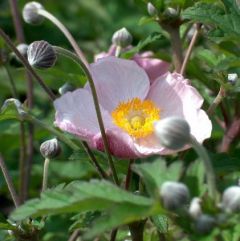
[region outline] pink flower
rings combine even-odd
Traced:
[[[136,54],[132,59],[141,67],[145,70],[148,75],[149,78],[151,83],[157,78],[167,72],[170,66],[170,63],[164,61],[156,58],[154,58],[154,56],[153,52],[149,51],[138,54]],[[101,58],[109,56],[113,56],[115,55],[116,47],[115,45],[112,45],[109,50],[108,52],[104,52],[99,54],[95,56],[95,61],[96,61]],[[131,47],[127,48],[130,49]]]
[[[173,116],[184,118],[189,124],[191,129],[191,133],[200,142],[210,137],[212,126],[208,117],[201,107],[203,103],[203,99],[195,88],[189,85],[185,79],[180,74],[174,73],[167,73],[156,79],[151,86],[148,77],[144,70],[137,65],[134,61],[121,59],[113,57],[106,57],[90,65],[90,70],[95,83],[101,110],[111,153],[116,156],[122,158],[130,158],[143,157],[154,154],[160,154],[162,155],[174,153],[173,152],[161,146],[154,134],[153,129],[153,125],[155,121],[168,117]],[[93,103],[91,92],[88,83],[85,87],[65,94],[56,100],[55,99],[54,105],[56,109],[56,119],[55,123],[60,129],[76,135],[81,139],[87,142],[92,149],[104,150],[103,143]]]

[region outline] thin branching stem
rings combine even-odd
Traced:
[[[10,193],[15,206],[16,207],[18,207],[20,205],[20,201],[15,189],[13,183],[12,179],[9,173],[5,163],[2,156],[1,155],[0,153],[0,166],[4,177],[8,187]]]
[[[209,116],[213,115],[213,114],[215,111],[217,107],[221,102],[225,96],[225,90],[223,86],[221,86],[217,95],[213,102],[209,107],[207,111],[207,113]]]
[[[119,184],[119,180],[117,174],[112,157],[110,151],[108,142],[107,137],[105,131],[104,123],[102,117],[100,107],[98,100],[97,94],[94,82],[92,77],[91,74],[88,69],[80,59],[74,54],[72,52],[60,47],[54,46],[55,51],[59,54],[71,59],[77,63],[81,68],[84,72],[87,78],[88,79],[92,94],[95,109],[101,133],[104,145],[104,148],[108,158],[109,165],[111,169],[114,181],[118,186]]]
[[[36,79],[39,84],[48,95],[51,100],[55,100],[56,97],[52,91],[48,87],[44,82],[38,75],[30,65],[28,62],[21,54],[14,45],[10,39],[2,29],[1,27],[0,30],[0,35],[4,40],[9,47],[16,55],[21,61],[26,68],[29,73]]]
[[[48,183],[48,175],[49,167],[50,159],[48,158],[46,158],[44,162],[43,174],[42,185],[42,192],[43,192],[47,189]]]
[[[41,10],[38,10],[38,14],[39,14],[44,17],[51,21],[52,23],[56,25],[65,36],[68,40],[69,42],[72,46],[74,50],[79,57],[87,68],[88,68],[89,65],[87,60],[84,54],[69,31],[68,30],[56,17],[47,11],[43,9],[39,9]]]
[[[201,24],[197,24],[196,27],[196,29],[190,43],[185,56],[183,63],[181,67],[180,74],[183,75],[184,75],[186,70],[187,64],[189,60],[194,46],[199,35],[201,27]]]

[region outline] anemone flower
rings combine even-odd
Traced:
[[[154,80],[167,72],[170,66],[170,63],[167,62],[160,59],[154,58],[154,56],[153,52],[149,51],[144,52],[139,54],[135,54],[132,59],[133,60],[141,67],[145,70],[148,76],[151,83],[153,83]],[[103,52],[95,56],[95,61],[96,61],[101,58],[111,56],[115,56],[116,48],[115,44],[114,46],[113,44],[109,49],[109,51],[107,52]],[[127,49],[127,50],[131,49],[131,47],[130,45]]]
[[[210,137],[212,126],[208,117],[201,107],[203,103],[203,99],[195,88],[189,85],[185,79],[180,74],[174,73],[167,73],[156,79],[151,86],[148,76],[144,70],[137,65],[135,61],[121,59],[113,57],[107,57],[98,60],[97,62],[90,65],[90,69],[96,88],[103,119],[111,153],[120,158],[132,158],[143,157],[155,154],[172,154],[172,151],[161,146],[154,133],[154,123],[159,120],[172,116],[176,116],[185,119],[190,126],[191,133],[200,143],[205,139]],[[91,148],[104,151],[104,147],[94,107],[91,91],[88,84],[83,88],[78,89],[72,92],[68,92],[53,102],[56,110],[56,117],[55,124],[61,129],[77,136],[88,143]]]

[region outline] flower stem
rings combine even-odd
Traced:
[[[217,194],[218,194],[216,186],[216,179],[214,171],[212,165],[211,161],[205,148],[200,144],[199,144],[195,138],[196,137],[191,136],[191,143],[193,147],[199,156],[203,161],[206,173],[207,181],[210,197],[214,200],[216,200]]]
[[[39,120],[31,115],[27,113],[25,119],[29,121],[37,126],[41,126],[43,128],[47,130],[51,133],[55,135],[56,135],[56,137],[67,145],[72,149],[76,151],[80,149],[79,148],[76,144],[66,137],[60,132],[53,128],[49,125]]]
[[[132,168],[131,170],[132,166],[133,162],[134,164],[134,159],[130,159],[129,161],[127,174],[125,184],[125,190],[128,190],[129,189],[132,175]]]
[[[37,80],[40,85],[48,95],[51,100],[54,100],[56,98],[52,91],[48,87],[44,82],[37,74],[33,69],[28,62],[20,53],[14,45],[10,39],[5,33],[2,29],[1,27],[0,29],[0,36],[2,37],[9,47],[16,55],[21,61],[26,68],[29,73]]]
[[[174,26],[169,25],[165,23],[166,24],[161,23],[163,24],[160,23],[165,30],[169,33],[171,45],[172,47],[172,54],[173,62],[175,69],[175,71],[179,73],[180,72],[183,60],[182,49],[182,45],[180,35],[180,28],[178,25]]]
[[[130,231],[132,239],[132,241],[143,241],[143,236],[144,226],[146,221],[144,220],[145,221],[140,221],[131,223],[129,226]]]
[[[15,206],[16,207],[18,207],[20,205],[20,201],[18,196],[15,190],[11,176],[9,174],[8,170],[2,157],[0,153],[0,166],[4,177],[8,187],[10,193]]]
[[[76,229],[69,238],[68,241],[76,241],[80,234],[80,233],[79,229]]]
[[[8,76],[9,81],[12,94],[13,97],[17,99],[18,97],[16,86],[13,78],[12,77],[11,73],[7,64],[5,65],[4,65],[6,72]]]
[[[108,158],[109,165],[111,169],[114,181],[118,186],[119,184],[119,180],[117,174],[110,151],[104,125],[99,104],[96,90],[94,82],[92,77],[91,74],[88,69],[80,59],[74,54],[72,52],[60,47],[54,46],[55,51],[59,54],[71,59],[79,65],[84,72],[87,78],[88,79],[92,94],[94,104],[101,133],[104,145],[104,148]]]
[[[41,10],[38,10],[38,14],[48,19],[49,20],[58,27],[68,40],[72,46],[74,50],[86,67],[88,68],[89,65],[87,60],[84,54],[69,31],[68,30],[57,18],[47,11],[43,9],[39,9]]]
[[[42,192],[43,192],[47,189],[48,181],[48,174],[50,159],[48,158],[46,158],[44,162],[43,176],[42,185]]]
[[[200,32],[201,26],[201,24],[197,24],[196,27],[196,29],[190,43],[185,56],[183,63],[181,67],[180,74],[183,75],[185,74],[185,69],[186,71],[187,64],[190,58],[192,51],[197,39]]]
[[[217,95],[213,102],[210,106],[207,111],[207,114],[211,116],[215,111],[215,110],[217,107],[221,102],[225,96],[225,90],[223,86],[221,86]]]

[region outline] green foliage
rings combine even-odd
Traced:
[[[137,164],[133,165],[133,170],[137,173],[138,173],[145,183],[147,189],[150,195],[157,197],[159,196],[159,189],[162,183],[168,180],[177,180],[179,176],[181,165],[179,162],[176,162],[170,165],[171,166],[166,166],[166,163],[164,159],[158,158],[156,160],[150,163],[146,162],[147,163]]]
[[[239,22],[240,12],[236,6],[233,6],[233,4],[229,4],[229,1],[225,1],[225,8],[222,7],[222,5],[215,3],[216,4],[204,3],[200,2],[195,4],[193,7],[188,8],[184,11],[182,16],[186,19],[188,19],[192,20],[196,22],[200,22],[206,24],[211,24],[214,28],[214,32],[216,35],[218,29],[221,30],[220,34],[218,37],[223,39],[227,39],[236,40],[240,37]]]

